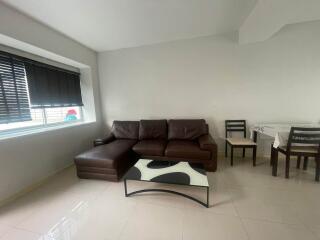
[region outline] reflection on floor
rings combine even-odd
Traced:
[[[221,240],[244,239],[258,240],[263,239],[299,240],[320,239],[320,184],[314,182],[314,168],[310,167],[309,171],[297,170],[292,166],[290,179],[284,179],[284,163],[280,160],[279,177],[272,177],[268,161],[264,159],[258,159],[258,167],[252,168],[250,159],[239,159],[235,161],[234,167],[229,167],[229,161],[221,159],[218,172],[208,174],[211,187],[211,208],[207,209],[192,201],[178,196],[158,193],[151,193],[124,198],[123,182],[115,183],[92,180],[79,180],[75,175],[75,169],[71,168],[62,172],[38,189],[0,209],[0,240],[13,240],[17,239],[30,240],[89,240],[144,239],[153,240],[168,239],[172,240],[217,239]],[[160,186],[190,194],[204,200],[206,195],[204,189],[176,186]],[[129,182],[129,191],[158,185],[143,182]]]

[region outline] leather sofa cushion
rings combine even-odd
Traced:
[[[167,121],[165,120],[141,120],[139,126],[139,138],[140,140],[147,139],[167,139]]]
[[[114,121],[113,124],[111,132],[115,137],[117,139],[138,139],[139,131],[139,121]]]
[[[206,123],[204,119],[194,119],[192,120],[169,120],[168,125],[168,139],[171,140],[194,140],[203,135],[208,133],[208,129]]]
[[[211,157],[210,151],[201,150],[199,146],[198,142],[193,141],[179,140],[172,140],[168,142],[165,152],[165,156],[169,157],[182,158],[186,158],[204,160],[209,160]]]
[[[159,139],[155,140],[143,140],[139,141],[136,145],[133,146],[133,151],[140,155],[149,156],[163,156],[166,145],[166,140],[162,140]]]
[[[75,163],[80,166],[94,167],[99,168],[114,168],[118,165],[117,161],[121,160],[130,151],[132,146],[138,141],[134,140],[131,140],[119,139],[121,140],[116,140],[108,144],[104,145],[98,146],[79,155],[75,157]]]

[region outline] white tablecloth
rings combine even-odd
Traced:
[[[255,131],[259,133],[270,137],[274,139],[274,142],[273,147],[278,148],[276,147],[282,146],[286,146],[287,144],[290,131],[291,127],[320,127],[320,124],[315,124],[305,123],[303,124],[257,124],[253,126],[250,128],[251,138],[253,138],[253,132]]]

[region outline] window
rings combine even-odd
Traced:
[[[45,111],[46,120],[48,124],[52,123],[65,122],[70,122],[80,120],[82,116],[81,117],[82,114],[81,109],[78,107],[65,107],[61,108],[46,108]]]
[[[69,71],[10,54],[4,52],[0,52],[0,133],[15,130],[46,127],[55,125],[72,123],[82,120],[82,102],[80,86],[80,80],[79,73]]]
[[[20,128],[37,127],[41,127],[50,126],[54,124],[66,124],[76,122],[82,120],[82,107],[65,107],[63,108],[54,108],[32,109],[30,111],[31,115],[31,119],[28,121],[10,123],[0,124],[0,131],[13,129]]]

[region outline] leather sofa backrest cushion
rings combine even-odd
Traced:
[[[169,120],[168,125],[168,139],[171,140],[195,140],[199,137],[203,135],[208,134],[208,128],[204,119],[186,119],[184,120]]]
[[[147,139],[167,139],[167,121],[165,120],[142,120],[140,121],[139,132],[139,138],[140,140]]]
[[[112,127],[111,133],[114,135],[116,139],[138,139],[139,133],[139,121],[114,121]]]

